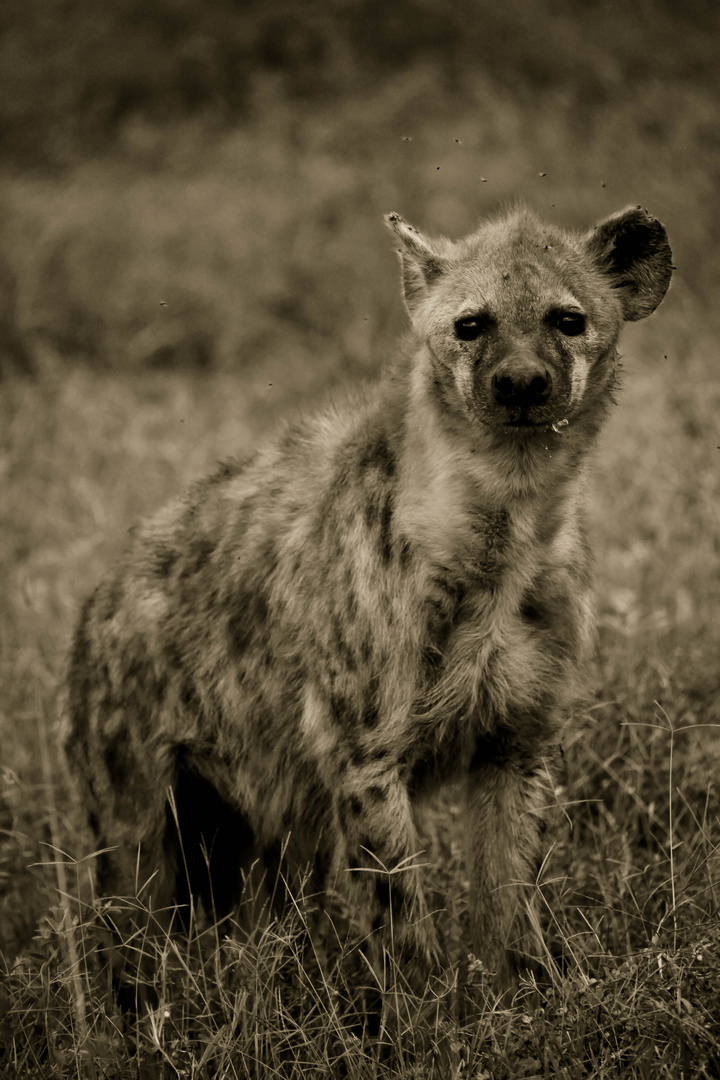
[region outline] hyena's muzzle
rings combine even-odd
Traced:
[[[551,357],[544,349],[535,347],[532,341],[519,341],[511,344],[494,363],[478,365],[475,380],[475,395],[480,405],[480,414],[485,423],[506,428],[545,428],[566,417],[570,409],[572,394],[571,361],[563,362],[563,358]]]

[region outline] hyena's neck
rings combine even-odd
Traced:
[[[451,412],[425,370],[419,365],[408,373],[405,423],[401,448],[395,521],[399,531],[413,542],[433,563],[461,568],[478,555],[476,549],[495,529],[524,538],[527,544],[542,542],[542,533],[563,505],[578,504],[584,484],[583,460],[593,440],[587,433],[566,436],[550,430],[530,439],[509,432],[506,439],[464,416]]]

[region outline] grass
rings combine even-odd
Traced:
[[[97,372],[82,364],[38,380],[7,382],[1,407],[4,448],[3,728],[6,738],[1,840],[4,1018],[0,1024],[0,1060],[8,1076],[405,1076],[712,1077],[720,1066],[720,964],[717,752],[720,742],[717,689],[718,593],[716,411],[720,393],[715,357],[669,300],[668,310],[629,334],[624,391],[598,454],[592,521],[598,550],[600,642],[595,680],[599,690],[566,742],[568,773],[552,848],[537,884],[546,935],[560,966],[553,981],[523,988],[513,1007],[495,1001],[478,973],[466,973],[461,936],[466,902],[457,807],[447,798],[428,820],[429,883],[454,959],[440,986],[428,988],[428,1002],[407,1004],[423,1021],[370,1037],[363,1023],[363,971],[352,986],[337,972],[313,983],[303,975],[306,936],[298,913],[262,932],[249,946],[211,936],[162,942],[157,977],[160,1005],[129,1032],[99,974],[94,909],[74,906],[75,878],[85,871],[63,853],[72,850],[73,821],[52,743],[57,682],[77,603],[119,551],[127,524],[232,452],[243,454],[294,398],[316,392],[303,373],[269,399],[266,373]],[[662,320],[664,361],[655,342]]]
[[[33,378],[3,368],[0,433],[0,1069],[7,1077],[425,1077],[708,1080],[720,1074],[720,796],[716,780],[720,743],[720,375],[713,292],[720,275],[713,179],[719,164],[709,125],[718,105],[713,89],[690,79],[688,63],[648,71],[627,96],[615,90],[577,104],[571,86],[511,85],[465,67],[455,80],[424,58],[330,100],[291,103],[273,79],[254,81],[254,110],[232,130],[191,119],[160,128],[140,116],[128,119],[103,157],[87,158],[52,176],[6,168],[0,203],[7,263],[17,283],[17,305],[2,307],[32,359]],[[478,216],[518,197],[560,223],[585,226],[628,203],[644,203],[668,225],[679,269],[670,294],[652,320],[626,329],[624,386],[595,462],[591,523],[597,555],[599,644],[587,700],[565,742],[567,769],[548,855],[536,883],[544,932],[554,960],[543,982],[522,984],[515,1002],[498,1001],[463,947],[468,892],[462,864],[462,814],[451,791],[427,813],[427,884],[450,955],[447,969],[418,1002],[396,972],[390,980],[385,1028],[372,1032],[366,1014],[372,976],[358,963],[317,967],[305,924],[307,902],[248,937],[196,921],[192,933],[155,942],[157,1007],[132,1022],[120,1015],[103,973],[97,916],[108,902],[89,893],[69,791],[56,752],[57,697],[67,644],[80,601],[120,552],[128,526],[226,457],[246,454],[286,414],[377,370],[403,326],[395,261],[380,216],[392,208],[427,228],[459,235]],[[340,904],[333,917],[339,938],[350,918]],[[639,22],[618,37],[628,56]],[[588,43],[587,62],[614,84]]]

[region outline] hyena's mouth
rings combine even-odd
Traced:
[[[565,417],[570,413],[566,405],[563,409],[563,403],[559,400],[554,403],[555,407],[551,409],[546,406],[540,409],[520,408],[522,409],[505,410],[503,415],[496,416],[496,423],[505,430],[533,432],[538,431],[546,432],[551,429],[556,430],[564,428],[570,423]]]
[[[531,431],[536,430],[546,430],[552,425],[552,420],[548,417],[533,417],[521,414],[519,415],[512,415],[501,421],[502,427],[507,429]]]
[[[558,434],[562,434],[564,429],[568,427],[569,421],[566,417],[553,422],[548,420],[535,421],[524,419],[507,421],[502,425],[506,430],[511,429],[515,431],[524,431],[531,432],[538,431],[547,432],[551,430]]]

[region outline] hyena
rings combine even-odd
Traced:
[[[428,238],[394,213],[385,218],[399,244],[404,298],[411,325],[407,346],[375,386],[288,426],[247,463],[230,463],[134,531],[120,565],[86,602],[71,652],[65,746],[98,848],[96,885],[103,896],[130,895],[140,888],[155,911],[188,901],[190,886],[219,914],[233,911],[247,866],[257,855],[289,877],[307,864],[319,896],[329,881],[342,878],[372,940],[391,947],[399,964],[427,974],[439,960],[438,941],[418,870],[414,800],[451,780],[465,783],[471,950],[503,984],[512,984],[521,951],[532,951],[532,893],[562,726],[573,704],[593,638],[590,559],[583,508],[586,462],[614,395],[620,325],[653,313],[670,284],[671,252],[663,226],[638,206],[613,215],[585,235],[547,226],[524,208],[490,219],[460,242]],[[174,819],[180,821],[184,854],[178,855]]]

